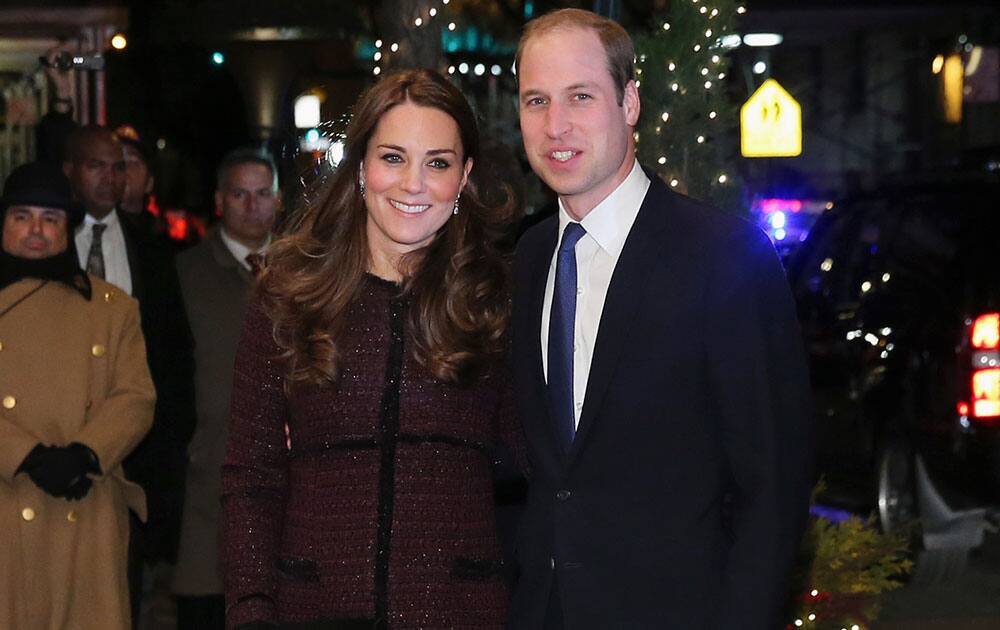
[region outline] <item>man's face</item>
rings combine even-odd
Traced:
[[[126,168],[125,177],[125,186],[121,206],[124,211],[135,213],[141,213],[144,209],[145,196],[152,192],[154,181],[152,174],[138,149],[129,144],[123,144]]]
[[[577,219],[581,219],[620,184],[631,170],[634,159],[633,128],[639,117],[639,97],[634,81],[626,84],[622,105],[607,67],[605,50],[595,32],[578,28],[562,28],[533,37],[525,45],[518,70],[520,122],[527,157],[535,173],[560,196],[564,205]]]
[[[228,169],[215,195],[216,210],[221,214],[224,229],[231,238],[252,249],[256,249],[263,245],[275,223],[276,213],[280,205],[280,198],[274,184],[274,178],[270,169],[262,164],[252,163],[237,164]]]
[[[99,219],[104,217],[121,202],[125,187],[126,163],[122,146],[110,136],[98,136],[81,148],[75,160],[65,164],[64,170],[71,183],[75,197],[84,205],[88,214]]]
[[[64,210],[33,206],[10,206],[4,215],[2,246],[5,252],[16,257],[28,259],[42,259],[57,255],[66,250],[68,241],[67,217]]]

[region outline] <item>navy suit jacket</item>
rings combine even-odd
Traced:
[[[671,192],[655,175],[614,271],[601,318],[577,436],[567,453],[559,447],[547,400],[540,345],[541,314],[548,268],[559,236],[556,216],[527,231],[516,252],[512,358],[519,409],[528,441],[532,470],[529,495],[517,536],[518,577],[508,625],[519,630],[543,627],[552,584],[556,584],[566,629],[650,628],[770,630],[781,626],[787,579],[807,517],[812,480],[812,412],[800,333],[788,285],[772,244],[757,227]]]

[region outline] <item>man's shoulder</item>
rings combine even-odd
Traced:
[[[542,246],[558,232],[558,213],[550,213],[547,217],[535,223],[524,232],[518,240],[517,249],[517,254],[519,257],[533,251]]]
[[[234,268],[239,264],[217,234],[212,232],[191,248],[185,250],[176,256],[176,265],[181,282],[193,282],[208,275],[221,273],[227,266]]]
[[[644,203],[657,217],[669,233],[682,236],[686,241],[691,242],[702,248],[715,248],[727,244],[752,243],[766,237],[760,229],[746,218],[733,212],[729,212],[712,205],[673,191],[654,174]]]

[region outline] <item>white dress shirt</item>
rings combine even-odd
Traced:
[[[583,404],[600,321],[610,281],[625,242],[650,184],[650,180],[635,160],[632,170],[622,183],[584,217],[581,223],[587,233],[578,242],[575,249],[577,265],[577,297],[574,338],[573,379],[575,424],[579,424]],[[558,242],[550,264],[541,317],[541,344],[543,368],[547,380],[549,322],[555,281],[558,247]],[[559,201],[559,242],[567,224],[574,220]]]
[[[251,270],[251,266],[246,259],[250,253],[263,255],[272,238],[269,234],[263,246],[256,250],[252,250],[234,239],[228,234],[224,228],[220,228],[220,237],[227,248],[237,261],[247,270]]]
[[[74,238],[81,267],[86,270],[88,256],[93,238],[92,226],[97,223],[103,223],[106,227],[102,235],[101,244],[104,262],[106,281],[117,286],[128,294],[132,296],[133,285],[123,230],[116,210],[112,210],[107,216],[99,220],[87,214],[82,225],[77,231]]]

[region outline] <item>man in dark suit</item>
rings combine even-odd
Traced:
[[[70,180],[74,195],[87,211],[84,222],[74,237],[81,266],[91,273],[114,284],[138,300],[149,365],[157,396],[153,429],[124,462],[125,475],[142,486],[147,495],[148,521],[143,527],[135,523],[130,550],[130,587],[133,593],[133,617],[138,618],[138,599],[141,588],[142,563],[173,562],[175,558],[183,498],[184,449],[194,430],[195,418],[193,395],[193,342],[185,314],[172,256],[161,241],[150,238],[130,222],[122,220],[117,207],[124,193],[126,165],[123,147],[110,129],[94,126],[75,129],[67,139],[63,171]]]
[[[807,375],[793,306],[781,266],[768,239],[753,225],[676,194],[635,162],[633,134],[641,106],[633,72],[634,49],[628,35],[613,21],[570,8],[530,22],[520,42],[517,59],[521,126],[527,155],[535,172],[558,194],[558,213],[526,232],[516,253],[512,356],[519,407],[528,440],[532,467],[531,486],[517,541],[519,578],[510,611],[509,628],[571,628],[772,629],[780,626],[787,578],[806,518],[811,480],[812,434]]]
[[[199,424],[188,449],[187,485],[178,558],[172,587],[178,598],[178,628],[182,630],[223,630],[225,623],[222,575],[220,565],[221,468],[225,454],[235,356],[245,310],[250,294],[253,268],[269,242],[277,213],[281,205],[276,169],[269,155],[245,148],[226,155],[218,169],[215,207],[222,221],[200,244],[178,256],[177,263],[185,305],[195,338],[196,396]]]

